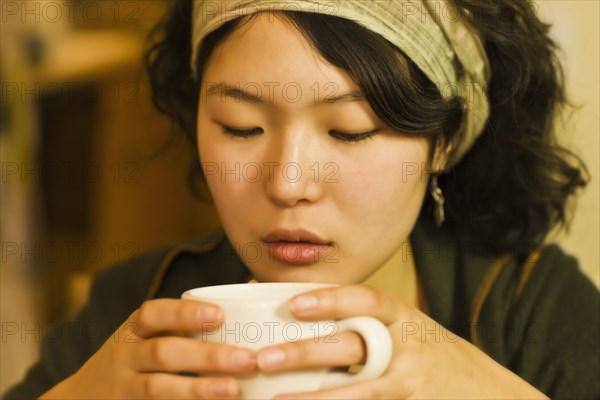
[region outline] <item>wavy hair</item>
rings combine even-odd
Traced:
[[[558,45],[548,36],[549,26],[538,19],[530,2],[523,0],[452,0],[482,38],[492,71],[492,77],[487,90],[490,102],[490,117],[483,133],[471,149],[457,165],[439,176],[439,182],[446,198],[446,223],[452,229],[464,230],[493,253],[513,252],[521,258],[541,244],[553,226],[569,226],[569,200],[576,191],[587,184],[587,170],[580,158],[558,143],[554,129],[557,113],[567,104],[563,81],[563,73],[557,58]],[[384,38],[351,21],[334,16],[297,12],[281,12],[287,21],[291,22],[326,60],[347,72],[360,88],[376,115],[390,127],[407,134],[438,139],[441,134],[448,144],[459,134],[462,112],[460,98],[444,100],[436,87],[412,61]],[[196,149],[196,120],[202,72],[213,49],[244,21],[244,17],[228,22],[206,37],[200,46],[197,63],[198,81],[194,78],[190,67],[192,1],[177,0],[155,30],[153,43],[147,52],[146,61],[152,87],[154,106],[173,119],[176,127]],[[197,158],[191,173],[193,191],[198,194],[203,175]],[[422,211],[426,219],[431,214],[432,200],[427,196]]]

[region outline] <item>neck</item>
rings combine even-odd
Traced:
[[[418,307],[418,288],[416,271],[412,248],[410,244],[407,246],[402,246],[377,270],[368,278],[362,283],[366,285],[386,293],[396,299],[400,300],[413,307]]]

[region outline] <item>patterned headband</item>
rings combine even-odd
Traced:
[[[453,165],[457,163],[482,133],[489,115],[489,104],[486,92],[490,73],[489,62],[480,39],[465,19],[448,0],[278,0],[194,0],[192,48],[192,70],[196,76],[196,61],[199,45],[205,36],[229,20],[263,11],[299,11],[331,15],[351,20],[382,36],[406,54],[438,88],[443,98],[448,99],[458,96],[462,101],[464,114],[459,142],[454,143],[448,164]]]

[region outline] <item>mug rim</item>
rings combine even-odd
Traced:
[[[291,297],[298,294],[322,288],[333,287],[339,286],[338,284],[314,282],[257,282],[255,283],[242,283],[206,286],[186,290],[180,297],[185,300],[205,300],[228,301],[246,301],[250,298],[257,300],[278,300]],[[251,292],[253,297],[243,296]],[[261,290],[271,292],[265,293],[260,293]],[[257,292],[264,295],[256,296]]]

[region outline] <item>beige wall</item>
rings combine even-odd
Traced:
[[[600,69],[599,60],[600,38],[599,25],[600,2],[593,0],[537,0],[536,4],[541,18],[553,25],[552,30],[553,35],[562,48],[568,88],[572,101],[580,107],[567,119],[563,132],[563,138],[584,160],[587,164],[592,181],[579,198],[570,233],[562,232],[555,239],[565,250],[578,258],[582,268],[599,287],[600,283],[600,188],[598,180],[600,176],[599,158],[600,148],[599,100],[600,94],[599,73]]]

